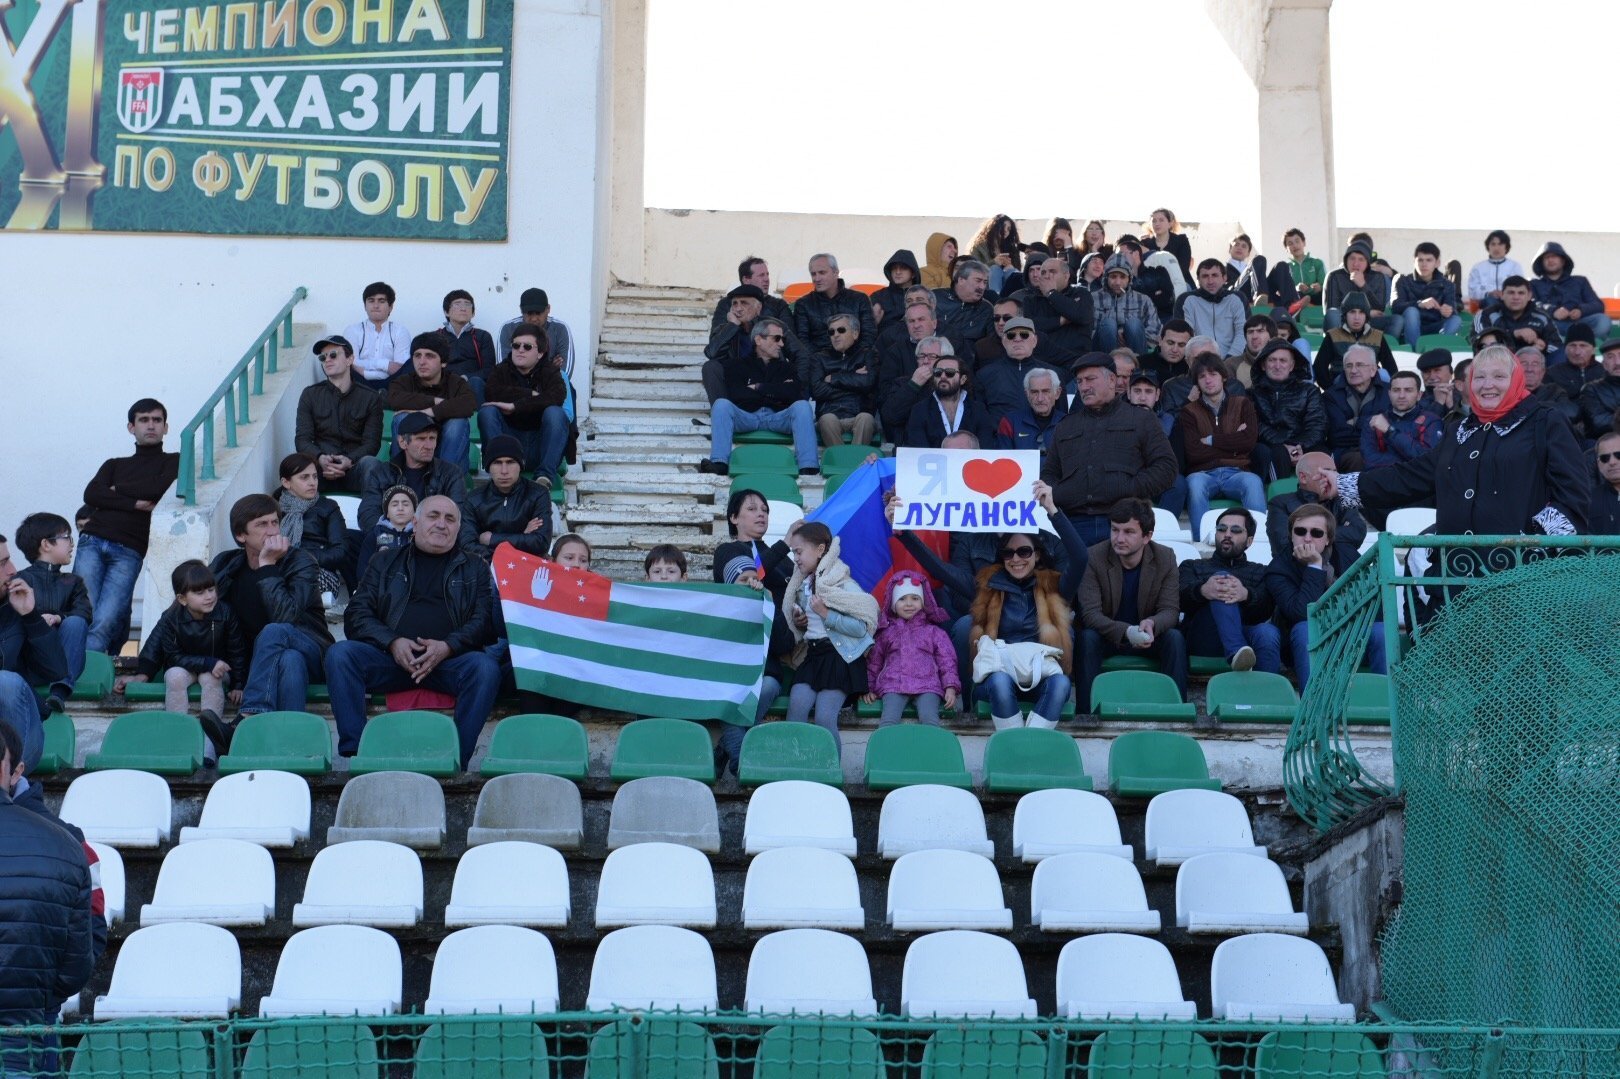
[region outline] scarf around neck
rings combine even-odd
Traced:
[[[300,547],[304,529],[305,514],[317,503],[318,499],[302,499],[293,494],[290,490],[283,488],[278,498],[278,504],[281,511],[280,531],[288,540],[290,547]]]

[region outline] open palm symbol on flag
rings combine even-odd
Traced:
[[[548,567],[542,566],[535,571],[531,586],[531,592],[535,599],[543,601],[548,598],[552,588],[552,583]]]

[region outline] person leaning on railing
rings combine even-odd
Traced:
[[[1572,535],[1586,531],[1591,486],[1589,465],[1566,418],[1528,393],[1519,361],[1507,347],[1493,344],[1475,355],[1465,389],[1472,411],[1447,423],[1436,450],[1403,464],[1354,474],[1324,470],[1328,498],[1339,497],[1348,504],[1380,516],[1395,508],[1432,502],[1436,509],[1436,532],[1440,535]]]

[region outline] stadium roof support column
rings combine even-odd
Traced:
[[[1205,0],[1206,11],[1252,79],[1258,92],[1259,221],[1244,220],[1259,247],[1274,251],[1285,228],[1298,226],[1306,233],[1315,253],[1332,264],[1336,242],[1332,150],[1332,113],[1330,67],[1330,0]]]
[[[612,156],[609,257],[611,273],[624,283],[643,283],[645,275],[644,238],[644,179],[648,0],[606,0],[611,46],[611,107],[606,111],[612,125]]]

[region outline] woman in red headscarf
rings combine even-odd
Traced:
[[[1519,361],[1507,347],[1495,344],[1480,351],[1471,364],[1467,388],[1468,414],[1447,424],[1436,449],[1402,465],[1340,475],[1329,473],[1328,498],[1336,496],[1379,520],[1392,509],[1409,506],[1435,506],[1437,535],[1570,535],[1585,532],[1591,482],[1589,464],[1566,418],[1528,393]]]

